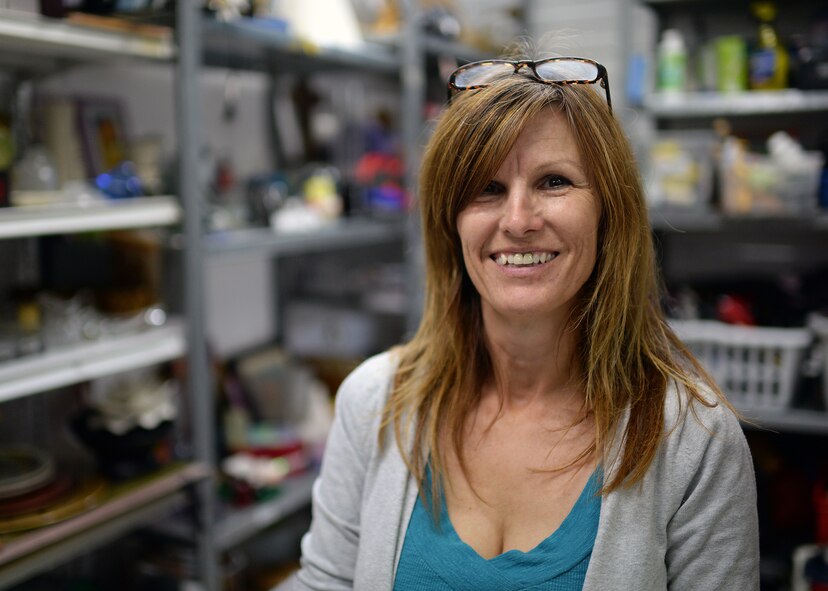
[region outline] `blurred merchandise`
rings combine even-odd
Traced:
[[[658,48],[657,88],[659,92],[670,94],[682,93],[687,90],[687,51],[683,37],[680,31],[676,29],[666,29],[663,33]]]
[[[112,480],[123,480],[148,473],[170,463],[173,459],[172,446],[172,426],[178,412],[174,401],[177,394],[177,387],[173,381],[143,376],[137,379],[114,380],[96,391],[86,406],[71,422],[73,431],[80,441],[86,445],[95,457],[102,473]]]
[[[250,178],[247,183],[246,196],[249,222],[255,226],[268,226],[272,215],[284,204],[289,194],[289,184],[283,174],[275,173]]]
[[[33,144],[26,149],[15,164],[12,173],[12,181],[13,191],[54,192],[61,188],[56,167],[49,151],[45,146],[38,144]]]
[[[733,214],[785,215],[806,214],[815,210],[817,203],[817,194],[822,173],[824,156],[819,152],[806,152],[798,143],[782,132],[778,132],[768,139],[769,156],[750,152],[744,142],[731,136],[724,140],[720,161],[721,203],[724,212]]]
[[[129,144],[129,157],[133,164],[137,175],[143,185],[145,194],[156,195],[163,193],[162,154],[162,138],[157,135],[148,135],[134,140]]]
[[[42,108],[43,134],[44,142],[55,163],[61,188],[69,182],[81,182],[86,181],[87,177],[83,156],[83,150],[80,137],[77,130],[77,106],[74,100],[66,98],[54,98],[44,101]]]
[[[747,44],[742,37],[735,35],[720,36],[715,41],[717,90],[722,93],[731,93],[745,91],[748,87],[748,69]]]
[[[273,16],[283,19],[288,22],[291,30],[297,37],[310,44],[325,46],[353,47],[362,44],[362,34],[355,12],[350,0],[280,0],[271,10]]]
[[[87,478],[59,465],[51,454],[39,448],[19,446],[0,446],[0,535],[29,530],[59,522],[95,507],[101,500],[106,488],[103,482],[96,478]]]
[[[793,566],[791,584],[791,591],[828,591],[828,545],[807,544],[796,548],[793,553],[792,560]]]
[[[781,41],[774,25],[777,13],[776,4],[771,1],[762,0],[751,3],[751,10],[753,14],[760,22],[756,44],[750,55],[750,65],[749,74],[750,88],[756,90],[775,90],[788,88],[789,60],[788,52]]]
[[[0,78],[0,207],[10,206],[10,198],[11,188],[10,175],[15,156],[15,145],[11,118],[12,96],[10,88],[7,91],[6,86],[11,86],[11,82]]]
[[[715,137],[711,132],[697,131],[661,133],[651,146],[645,174],[647,199],[651,207],[663,208],[704,209],[710,206],[713,188],[713,165]]]
[[[95,179],[95,186],[108,197],[114,199],[119,199],[137,197],[144,195],[144,191],[142,182],[133,163],[126,161],[122,161],[109,171],[99,174]]]
[[[814,89],[828,89],[828,17],[823,17],[816,21],[810,35],[799,35],[794,37],[792,45],[791,66],[791,78],[792,86],[805,90]]]

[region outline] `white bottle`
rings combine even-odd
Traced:
[[[658,90],[663,93],[672,94],[683,93],[686,89],[687,61],[687,52],[683,37],[677,29],[668,29],[663,32],[661,41],[658,48]]]

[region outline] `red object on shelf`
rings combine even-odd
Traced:
[[[828,482],[818,482],[814,488],[814,505],[816,520],[816,543],[822,545],[828,545]],[[828,586],[824,589],[818,591],[828,591]]]

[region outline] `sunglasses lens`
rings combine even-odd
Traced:
[[[576,82],[592,82],[596,81],[599,75],[598,69],[596,65],[592,63],[575,60],[552,60],[554,61],[542,62],[536,65],[536,71],[539,77],[546,81],[553,82],[561,82],[565,81]]]
[[[454,83],[459,90],[462,90],[482,85],[486,85],[497,79],[514,73],[514,67],[511,63],[488,62],[475,64],[467,68],[462,69],[455,74]]]

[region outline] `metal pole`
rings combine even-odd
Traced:
[[[204,269],[202,245],[203,223],[203,189],[200,185],[199,163],[201,112],[199,75],[201,63],[201,3],[190,0],[181,0],[176,3],[177,17],[178,53],[176,89],[179,168],[179,186],[184,213],[184,283],[188,349],[187,380],[194,459],[211,467],[215,466],[214,400],[204,327]],[[197,525],[196,542],[198,576],[206,591],[219,591],[218,554],[215,550],[212,527],[215,511],[214,483],[211,478],[197,484],[196,497]]]
[[[411,199],[417,200],[417,179],[421,156],[421,136],[423,128],[423,113],[426,89],[425,82],[425,67],[421,36],[418,3],[413,0],[402,0],[399,4],[402,10],[403,23],[401,76],[402,108],[402,128],[406,167],[405,186]],[[422,310],[424,277],[424,260],[420,232],[420,221],[416,208],[410,213],[406,229],[406,273],[409,285],[408,290],[409,302],[406,326],[408,335],[413,334],[419,324]]]

